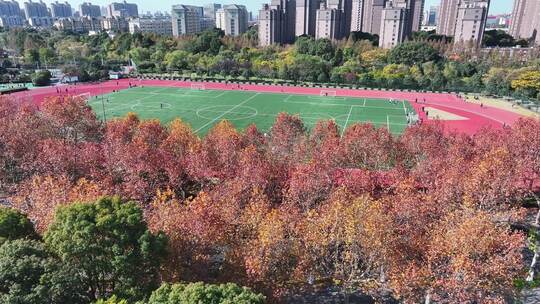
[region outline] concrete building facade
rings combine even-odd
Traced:
[[[102,30],[102,21],[100,18],[92,17],[83,17],[79,18],[63,18],[59,19],[54,22],[54,26],[59,30],[70,30],[74,32],[78,32],[82,33],[87,32],[97,32]]]
[[[129,24],[127,20],[127,19],[120,17],[108,17],[101,19],[101,21],[102,29],[106,31],[119,32],[128,32],[129,28]]]
[[[362,26],[362,32],[364,32],[379,35],[380,33],[382,16],[382,12],[385,7],[387,0],[365,0],[364,3],[363,15]]]
[[[292,43],[294,42],[296,31],[296,0],[272,0],[270,4],[264,4],[262,8],[259,12],[258,29],[259,39],[259,43],[261,46],[265,46],[273,44]]]
[[[463,0],[458,7],[454,37],[454,43],[471,43],[477,46],[481,44],[484,33],[490,4],[489,0]]]
[[[50,17],[50,15],[46,5],[43,1],[38,2],[34,2],[30,0],[24,3],[24,11],[26,19],[46,17]]]
[[[129,21],[129,32],[133,34],[136,33],[151,33],[166,36],[173,36],[172,22],[170,18],[136,18]]]
[[[216,27],[223,30],[226,35],[237,36],[247,31],[249,15],[247,10],[245,6],[241,5],[231,5],[226,5],[216,11]]]
[[[326,0],[325,2],[321,2],[319,10],[317,10],[316,21],[316,29],[315,38],[326,38],[334,40],[342,39],[348,37],[351,30],[352,22],[351,23],[352,17],[352,0]]]
[[[423,15],[425,4],[425,0],[409,0],[409,10],[411,14],[409,24],[410,22],[411,31],[414,32],[420,31],[423,19]]]
[[[83,3],[79,6],[79,12],[81,17],[100,17],[101,15],[101,10],[100,6],[87,2]]]
[[[295,30],[295,34],[298,38],[298,36],[306,35],[314,37],[315,35],[315,27],[317,11],[320,6],[320,0],[296,0],[296,9]]]
[[[407,0],[389,0],[381,13],[381,24],[379,42],[379,46],[383,48],[392,48],[403,42],[410,33],[410,20],[409,15],[413,15],[411,9]]]
[[[459,6],[460,0],[441,0],[439,11],[439,14],[437,22],[437,33],[441,35],[452,36],[454,35],[457,16],[457,11]]]
[[[21,15],[21,10],[18,2],[14,1],[8,1],[0,0],[0,26],[4,28],[22,27],[24,25],[24,21]]]
[[[189,35],[195,34],[201,32],[201,22],[202,16],[201,7],[192,6],[188,5],[176,5],[172,7],[172,22],[173,34],[174,36]]]
[[[515,0],[514,2],[509,33],[515,38],[518,38],[534,40],[536,44],[540,44],[540,0]]]
[[[50,4],[50,11],[53,18],[65,18],[72,17],[73,13],[72,12],[71,5],[67,2],[61,3],[57,1]]]
[[[107,8],[107,16],[109,17],[124,18],[133,18],[138,17],[138,8],[137,4],[124,1],[125,2],[115,2],[110,4]]]
[[[335,40],[341,38],[341,25],[343,12],[340,8],[334,7],[329,6],[328,3],[321,3],[320,9],[317,9],[315,31],[316,29],[315,38],[319,39],[324,38]]]
[[[353,32],[359,32],[363,31],[363,26],[362,28],[363,23],[364,7],[364,0],[352,0],[351,13],[351,26],[350,31]]]

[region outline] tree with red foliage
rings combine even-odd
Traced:
[[[51,222],[58,207],[75,202],[90,202],[108,194],[108,192],[102,185],[85,179],[81,179],[74,183],[67,176],[49,176],[43,177],[37,176],[32,179],[25,182],[19,185],[17,194],[10,198],[16,208],[27,214],[34,224],[36,229],[40,233],[44,233]]]
[[[280,113],[276,118],[274,125],[272,127],[270,137],[270,150],[276,160],[288,163],[291,162],[297,162],[303,159],[305,154],[306,128],[299,116],[290,115],[285,113]]]
[[[192,194],[195,190],[191,189],[193,185],[188,172],[188,166],[191,155],[200,149],[200,141],[193,131],[191,127],[179,119],[176,119],[170,124],[167,137],[162,141],[160,149],[163,154],[163,163],[166,164],[165,169],[168,175],[170,187],[183,198],[187,198],[188,194]]]
[[[45,100],[40,107],[40,113],[45,121],[51,137],[71,142],[75,144],[81,141],[97,141],[102,135],[100,122],[97,120],[96,116],[91,107],[87,105],[87,100],[82,97],[52,97]]]
[[[333,169],[320,163],[313,161],[307,164],[299,164],[291,171],[290,176],[289,183],[285,197],[287,204],[291,204],[305,212],[315,207],[327,198],[331,191],[333,185],[332,181]]]
[[[111,121],[107,124],[104,145],[106,160],[106,170],[111,187],[126,197],[133,199],[138,199],[144,202],[151,200],[157,190],[167,188],[170,181],[166,169],[167,165],[164,161],[164,156],[161,147],[169,135],[166,129],[156,120],[140,121],[135,115],[131,114],[124,118]]]
[[[388,170],[395,166],[398,159],[398,153],[397,144],[394,140],[392,135],[385,129],[379,129],[370,124],[354,124],[347,129],[344,134],[341,143],[342,153],[346,160],[345,166],[349,168],[364,168],[372,170]]]
[[[217,183],[225,179],[229,179],[234,177],[238,168],[239,155],[243,148],[242,136],[229,121],[221,121],[213,127],[202,141],[199,152],[194,154],[189,164],[190,174],[197,180],[204,184],[211,183]]]
[[[3,97],[0,100],[0,158],[2,162],[0,167],[1,189],[9,191],[9,187],[33,175],[35,170],[33,166],[39,153],[39,148],[37,144],[44,136],[44,132],[43,128],[45,124],[36,107],[31,104],[19,104],[14,100]]]
[[[427,265],[426,292],[427,298],[425,302],[428,303],[430,298],[436,303],[448,299],[461,303],[505,303],[507,298],[514,295],[513,281],[523,274],[522,248],[525,237],[521,234],[512,232],[507,228],[496,225],[492,220],[490,214],[484,212],[464,211],[466,212],[451,213],[438,225],[434,227],[431,240],[427,254]]]
[[[527,281],[532,282],[536,277],[536,271],[538,260],[540,260],[540,197],[538,194],[540,191],[540,121],[533,119],[520,119],[513,127],[512,135],[509,142],[517,160],[517,174],[521,181],[520,185],[526,194],[534,199],[538,208],[537,214],[531,232],[533,242],[530,247],[534,248],[534,255],[529,270]]]

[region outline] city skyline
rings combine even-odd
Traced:
[[[251,11],[256,15],[262,6],[262,4],[269,3],[269,0],[238,0],[216,1],[185,0],[158,0],[159,4],[157,3],[146,0],[130,0],[129,2],[138,4],[139,8],[139,13],[144,13],[147,11],[166,11],[170,12],[173,5],[183,4],[188,5],[203,5],[211,3],[230,4],[234,4],[245,5],[249,11]],[[511,13],[513,2],[512,0],[491,0],[490,14]],[[122,0],[96,0],[92,1],[84,0],[67,0],[73,7],[77,9],[79,5],[84,2],[90,2],[97,5],[105,6],[113,2],[122,2]],[[426,0],[425,5],[426,8],[440,3],[440,0]],[[55,2],[55,0],[43,0],[48,5]],[[21,0],[17,0],[21,5],[27,1]],[[58,2],[64,2],[64,0]]]

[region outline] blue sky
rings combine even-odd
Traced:
[[[206,0],[128,0],[128,2],[134,2],[139,4],[139,9],[141,12],[161,10],[162,11],[169,11],[173,4],[191,4],[202,5],[211,2]],[[507,12],[511,12],[513,0],[492,0],[490,12],[492,14]],[[216,3],[230,4],[232,3],[239,4],[243,4],[247,6],[249,10],[253,11],[255,13],[260,8],[262,3],[270,2],[270,0],[233,0],[222,2],[218,0]],[[114,1],[110,0],[85,0],[100,5],[105,5]],[[441,0],[426,0],[426,8],[432,5],[437,5]],[[77,7],[84,0],[68,0],[73,6]],[[46,3],[55,2],[50,0],[45,0]],[[66,0],[58,0],[62,2]],[[22,3],[24,1],[18,0]]]

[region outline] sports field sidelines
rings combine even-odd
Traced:
[[[90,98],[89,103],[99,117],[103,120],[103,111],[106,119],[125,116],[129,112],[137,113],[142,119],[158,119],[165,124],[176,118],[180,118],[191,125],[194,131],[201,135],[205,135],[215,123],[225,119],[231,121],[238,129],[243,129],[249,125],[255,123],[259,129],[267,131],[273,124],[276,116],[282,112],[299,115],[305,123],[306,127],[311,128],[320,120],[334,120],[343,129],[357,122],[369,122],[378,127],[387,128],[394,134],[400,134],[407,126],[407,112],[415,113],[413,108],[408,102],[396,101],[392,102],[386,99],[339,97],[269,93],[235,90],[229,91],[196,89],[172,87],[136,87],[104,95]]]

